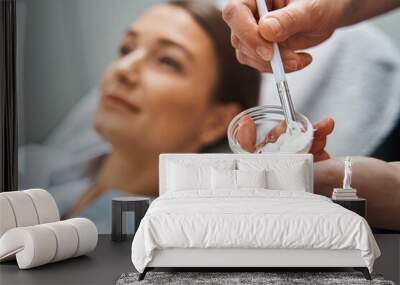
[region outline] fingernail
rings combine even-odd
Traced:
[[[263,60],[268,61],[270,61],[272,57],[272,55],[270,51],[270,50],[265,47],[258,47],[256,48],[256,52]]]
[[[263,24],[269,26],[273,33],[277,36],[279,35],[282,29],[281,26],[280,22],[277,19],[273,18],[266,18],[263,22]]]
[[[298,65],[296,60],[289,60],[285,62],[285,68],[289,70],[293,71],[298,69]]]

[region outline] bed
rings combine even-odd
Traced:
[[[141,273],[138,279],[143,279],[147,271],[157,268],[192,267],[199,268],[236,268],[242,271],[246,268],[296,267],[351,267],[362,271],[366,278],[370,280],[374,261],[381,254],[367,222],[360,216],[334,203],[330,199],[313,193],[313,157],[307,154],[261,154],[257,155],[225,154],[161,154],[159,162],[159,186],[160,196],[152,202],[135,235],[132,245],[132,261],[136,269]]]

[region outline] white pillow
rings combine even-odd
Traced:
[[[221,189],[230,190],[236,190],[236,170],[232,170],[228,169],[227,170],[223,169],[218,169],[212,168],[211,173],[212,189],[215,190]]]
[[[236,170],[236,175],[237,187],[240,188],[267,188],[267,181],[266,170]]]
[[[204,158],[200,159],[198,158],[194,159],[188,158],[171,158],[173,159],[169,159],[167,163],[167,168],[171,164],[177,164],[185,166],[202,167],[212,167],[218,169],[236,169],[236,161],[233,159],[214,159],[208,158],[210,159]]]
[[[211,189],[211,179],[210,174],[211,168],[209,167],[188,165],[186,166],[181,164],[171,163],[168,166],[168,171],[167,186],[168,190],[173,191],[178,191],[206,189]]]
[[[215,169],[213,168],[211,172],[212,173],[211,177],[212,185],[212,190],[237,190],[241,188],[266,188],[267,186],[266,171],[264,170],[258,171],[260,170],[227,170]]]
[[[307,182],[307,177],[305,169],[306,166],[304,162],[301,164],[296,164],[289,168],[281,169],[271,169],[267,171],[268,188],[274,190],[284,190],[297,191],[301,191],[305,192],[307,188],[308,183]]]
[[[180,159],[174,159],[167,162],[166,169],[167,178],[166,179],[166,185],[167,191],[203,190],[211,190],[211,168],[220,169],[228,169],[233,170],[236,166],[236,161],[231,159],[230,160],[220,159],[212,160],[214,159],[195,159],[184,158]]]
[[[304,160],[290,159],[238,159],[237,163],[239,170],[266,170],[267,189],[275,190],[307,191],[307,189],[312,189],[309,179],[310,174],[310,170]]]

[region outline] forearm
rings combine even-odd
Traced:
[[[397,165],[372,158],[362,157],[352,157],[353,166],[352,187],[356,188],[360,197],[367,199],[367,219],[371,226],[380,228],[400,230],[400,165]],[[335,158],[324,161],[315,164],[315,181],[314,185],[315,193],[330,197],[334,187],[342,188],[344,168],[343,164],[344,158]]]
[[[341,21],[340,22],[340,26],[346,26],[351,25],[384,13],[396,8],[400,6],[400,0],[344,0],[348,2],[347,4]]]

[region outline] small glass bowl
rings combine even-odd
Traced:
[[[273,129],[283,122],[285,121],[283,109],[279,106],[269,105],[264,105],[251,108],[243,111],[234,117],[230,123],[227,132],[229,145],[233,153],[251,153],[245,150],[241,147],[237,138],[237,133],[240,120],[245,116],[249,116],[254,121],[256,128],[256,145],[260,146],[253,152],[254,153],[279,152],[280,151],[274,151],[263,149],[260,145],[265,139],[267,135]],[[313,133],[313,127],[310,121],[303,115],[299,113],[296,113],[297,119],[301,124],[304,132],[310,129]],[[306,146],[301,149],[297,149],[289,152],[293,153],[308,153],[312,144],[312,132],[310,136],[310,141]],[[274,138],[278,140],[278,137]],[[284,126],[286,131],[285,124]]]

